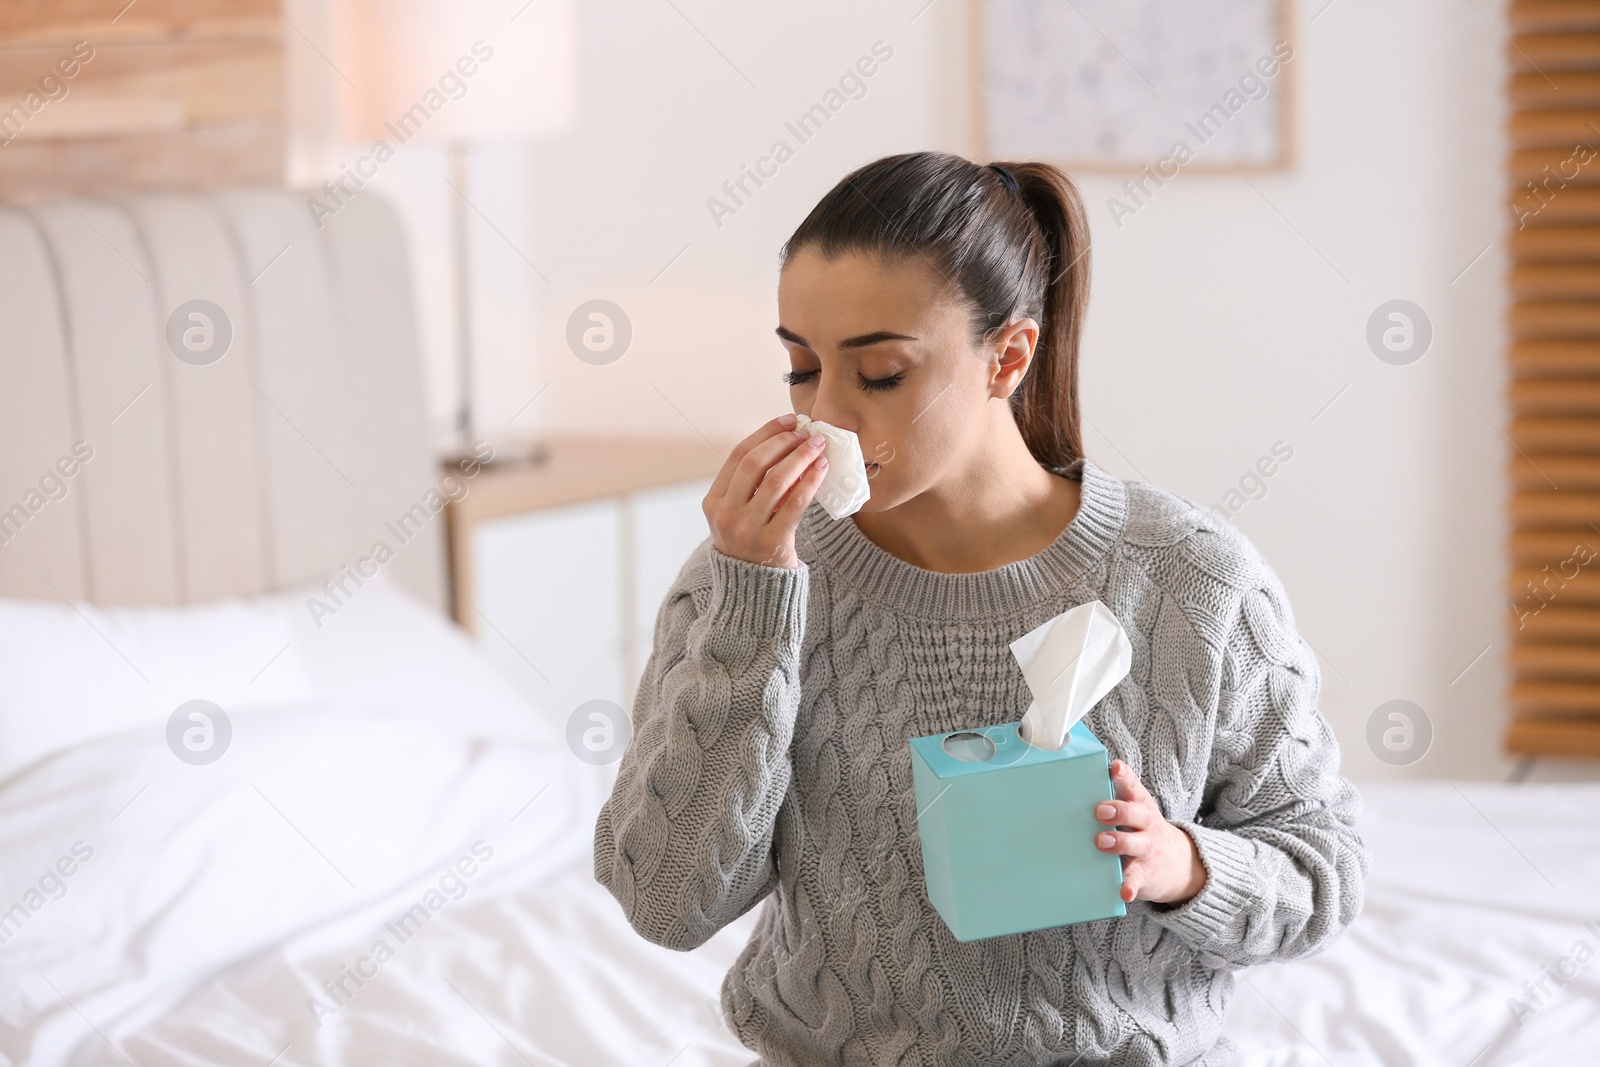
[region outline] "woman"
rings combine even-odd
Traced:
[[[768,1064],[1225,1064],[1233,1048],[1220,1033],[1236,967],[1309,955],[1327,946],[1359,913],[1369,855],[1355,828],[1361,799],[1338,771],[1339,745],[1317,706],[1321,674],[1275,574],[1241,532],[1180,495],[1105,472],[1082,454],[1077,398],[1077,353],[1088,290],[1088,226],[1072,181],[1047,163],[981,166],[942,152],[885,157],[850,174],[806,218],[783,249],[778,305],[794,409],[860,435],[872,497],[858,514],[836,522],[812,502],[825,467],[817,437],[802,440],[788,414],[758,429],[732,452],[703,502],[711,533],[687,561],[661,608],[634,710],[635,735],[596,827],[595,871],[644,938],[688,950],[765,898],[757,928],[722,986],[722,1007],[732,1030]],[[1019,720],[1032,697],[1008,644],[1046,620],[1096,598],[1108,605],[1132,640],[1132,670],[1083,720],[1110,752],[1115,801],[1096,808],[1098,848],[1123,857],[1125,917],[959,943],[925,898],[908,738]]]

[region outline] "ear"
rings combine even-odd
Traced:
[[[1031,318],[1022,318],[1007,324],[986,345],[990,371],[990,396],[1002,399],[1008,398],[1020,385],[1032,362],[1039,334],[1039,323]]]

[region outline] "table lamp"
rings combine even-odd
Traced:
[[[494,142],[528,141],[570,130],[576,121],[577,34],[575,0],[336,0],[334,14],[335,66],[341,74],[340,125],[344,135],[358,141],[383,141],[396,150],[416,139],[442,144],[447,152],[452,193],[451,229],[458,398],[454,447],[461,455],[471,451],[475,435],[472,300],[468,236],[469,172],[473,147]]]

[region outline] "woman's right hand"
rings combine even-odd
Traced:
[[[827,466],[820,434],[802,435],[792,431],[796,419],[791,412],[770,421],[741,442],[727,458],[702,503],[713,546],[725,555],[761,565],[796,568],[801,564],[794,548],[794,533],[805,510],[821,484]]]

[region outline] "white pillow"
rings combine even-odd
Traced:
[[[323,697],[338,705],[415,714],[458,732],[491,736],[509,735],[556,741],[565,735],[510,683],[459,627],[400,587],[382,570],[358,587],[346,581],[345,594],[332,596],[320,586],[308,585],[284,595],[298,653]]]
[[[264,598],[223,600],[197,606],[120,608],[0,598],[0,780],[49,753],[98,737],[144,727],[163,728],[179,705],[198,698],[213,702],[228,713],[316,703],[317,691],[296,646],[287,603]]]
[[[0,782],[33,761],[75,744],[135,728],[163,728],[178,706],[194,698],[211,701],[229,713],[308,705],[343,706],[416,715],[461,734],[524,737],[551,745],[565,735],[520,695],[458,627],[399,588],[381,571],[335,603],[320,586],[308,585],[290,592],[180,607],[109,608],[0,598]]]

